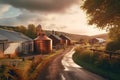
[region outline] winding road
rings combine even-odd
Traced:
[[[72,55],[74,54],[74,48],[70,48],[65,50],[59,54],[54,58],[52,59],[48,65],[44,68],[43,73],[44,74],[40,74],[40,77],[39,75],[38,80],[107,80],[102,77],[86,70],[82,67],[77,65],[77,63],[76,65],[72,59]]]

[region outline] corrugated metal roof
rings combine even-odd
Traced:
[[[50,34],[56,38],[56,39],[60,40],[62,39],[58,36],[54,34]]]
[[[18,42],[31,41],[32,39],[26,36],[21,33],[13,31],[2,29],[0,29],[0,36],[1,34],[3,39],[6,38],[7,38],[9,42]]]
[[[69,40],[72,40],[67,36],[62,34],[62,35],[59,36],[62,37],[63,37]]]
[[[0,35],[0,40],[9,40],[4,36]]]
[[[106,41],[102,38],[95,38],[100,42],[104,42]]]

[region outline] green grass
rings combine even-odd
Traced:
[[[80,54],[76,53],[73,55],[73,60],[79,65],[90,71],[102,76],[110,80],[120,80],[120,73],[114,73],[108,70],[103,69],[99,67],[92,63],[84,61],[85,60],[81,59]]]

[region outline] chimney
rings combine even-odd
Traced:
[[[55,34],[55,31],[53,30],[52,29],[52,34],[56,35]]]

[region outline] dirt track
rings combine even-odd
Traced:
[[[70,48],[65,50],[64,50],[53,58],[52,60],[51,58],[50,64],[49,62],[45,68],[44,66],[44,70],[43,68],[42,73],[41,72],[38,78],[38,80],[62,80],[61,75],[64,69],[63,65],[62,65],[61,61],[64,55],[72,49]]]
[[[75,51],[71,48],[72,49],[67,49],[62,52],[52,59],[51,60],[49,64],[48,62],[48,64],[44,69],[38,78],[38,80],[105,80],[105,79],[95,74],[90,72],[79,66],[75,64],[72,60],[72,55],[74,52]]]

